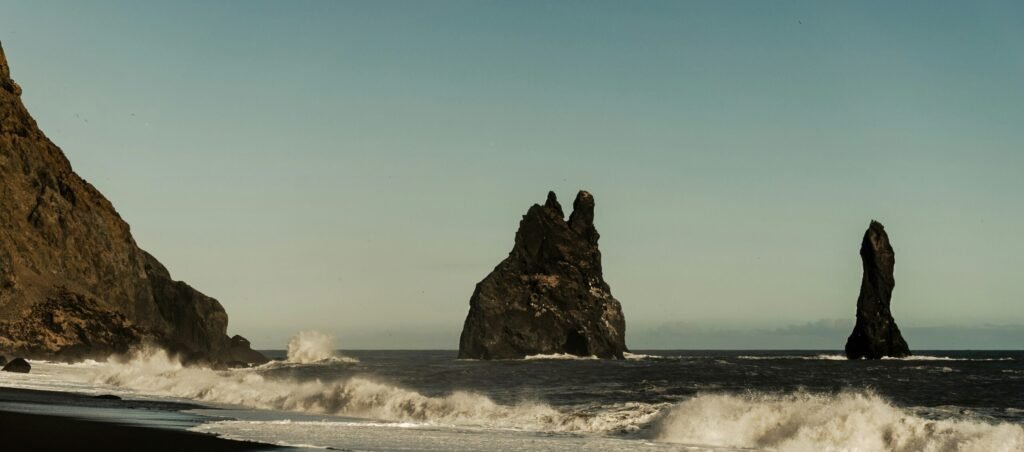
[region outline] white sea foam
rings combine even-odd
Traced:
[[[85,360],[73,363],[69,363],[41,360],[26,360],[33,366],[40,364],[51,365],[75,368],[89,368],[101,366],[106,363],[90,359]]]
[[[817,355],[745,355],[737,356],[737,359],[750,360],[793,360],[797,359],[804,360],[838,360],[845,361],[849,359],[846,356],[837,354],[819,354]],[[880,359],[885,360],[914,361],[1012,361],[1013,357],[987,358],[959,358],[939,356],[919,355],[912,355],[907,357],[884,357]]]
[[[514,430],[485,430],[474,428],[403,427],[396,424],[339,422],[332,421],[320,422],[234,421],[218,421],[194,427],[194,431],[216,434],[224,437],[281,444],[313,444],[343,450],[408,450],[446,452],[530,451],[574,452],[582,450],[598,452],[643,451],[683,451],[688,450],[705,452],[718,449],[680,447],[671,444],[608,436],[551,434]]]
[[[292,411],[305,413],[338,415],[398,422],[413,422],[434,425],[474,426],[541,431],[589,432],[596,431],[632,431],[638,424],[650,421],[661,409],[656,405],[638,403],[624,405],[617,409],[563,413],[543,403],[526,401],[513,405],[500,405],[483,395],[459,390],[442,397],[429,397],[414,391],[360,377],[328,382],[268,378],[250,370],[217,371],[205,368],[185,367],[161,350],[148,349],[138,352],[131,361],[124,363],[112,362],[96,371],[92,379],[97,383],[126,388],[146,394],[241,406],[250,408]]]
[[[505,450],[529,444],[529,448],[568,450],[580,449],[637,450],[672,443],[701,450],[762,450],[786,452],[849,451],[1002,452],[1019,451],[1024,445],[1024,428],[1014,424],[992,424],[979,419],[937,420],[923,418],[906,409],[898,408],[872,393],[815,394],[798,392],[789,394],[703,394],[677,404],[621,404],[601,407],[590,412],[555,413],[545,410],[550,416],[527,418],[533,421],[549,421],[547,425],[520,425],[516,428],[483,431],[461,428],[454,430],[438,429],[436,424],[412,422],[285,421],[223,421],[198,426],[194,430],[260,440],[289,439],[343,447],[365,446],[369,449],[402,448],[414,442],[418,448],[433,450]],[[651,425],[650,431],[619,438],[633,438],[627,442],[612,436],[509,436],[507,432],[556,431],[611,433],[622,431],[622,425],[640,426]],[[513,417],[510,421],[521,422],[523,417]],[[467,435],[470,430],[481,434]],[[605,446],[601,441],[613,441]]]
[[[882,360],[920,361],[1013,361],[1013,357],[987,358],[959,358],[940,356],[918,355],[910,355],[912,356],[898,358],[894,357],[883,357]]]
[[[529,355],[524,358],[526,360],[595,360],[600,359],[596,356],[580,356],[569,354],[537,354],[535,355]]]
[[[950,367],[944,366],[941,367],[933,365],[918,365],[916,366],[909,367],[909,369],[919,370],[929,372],[933,372],[950,373],[959,372],[959,370]]]
[[[873,393],[843,393],[836,396],[798,392],[789,394],[750,394],[746,395],[714,394],[699,395],[675,406],[657,426],[659,440],[671,442],[798,452],[825,451],[868,451],[883,450],[900,452],[923,451],[1010,452],[1024,449],[1024,427],[1010,423],[992,424],[979,420],[929,420],[892,405]]]
[[[737,357],[737,359],[750,360],[791,360],[795,359],[804,360],[848,360],[845,356],[841,355],[827,354],[820,354],[816,355],[742,355]]]

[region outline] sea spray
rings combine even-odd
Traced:
[[[334,340],[333,336],[317,331],[309,330],[300,332],[289,340],[287,354],[287,361],[291,363],[305,364],[328,361],[335,357],[334,344]]]
[[[666,442],[799,452],[830,451],[868,451],[883,450],[899,452],[924,451],[1006,452],[1024,450],[1024,427],[1008,423],[992,424],[979,420],[929,420],[897,407],[871,392],[846,392],[838,394],[818,394],[797,392],[786,394],[709,394],[699,395],[675,406],[657,426],[657,439]]]

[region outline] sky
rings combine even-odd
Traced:
[[[1,0],[0,37],[26,104],[46,134],[65,151],[76,171],[111,199],[141,247],[159,257],[173,275],[221,301],[230,316],[229,334],[245,334],[257,348],[280,348],[298,330],[317,329],[336,335],[340,348],[455,348],[474,285],[509,253],[521,215],[553,189],[567,208],[579,188],[594,193],[605,275],[626,316],[630,348],[841,348],[852,326],[861,275],[859,244],[870,219],[884,222],[896,252],[896,282],[892,310],[911,348],[1017,348],[1024,342],[1024,8],[1022,2],[563,1],[38,2]]]

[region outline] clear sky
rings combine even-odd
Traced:
[[[343,348],[455,348],[474,285],[509,253],[520,215],[554,189],[566,206],[581,187],[595,194],[606,278],[624,309],[630,347],[802,346],[841,349],[852,321],[860,281],[859,242],[871,218],[885,223],[897,253],[894,313],[912,348],[956,346],[942,330],[989,334],[985,347],[1019,348],[1024,341],[1024,2],[767,2],[753,1],[590,2],[376,1],[348,2],[70,2],[0,1],[0,38],[31,113],[81,174],[113,201],[141,246],[160,258],[174,275],[221,301],[231,315],[230,331],[248,336],[257,347],[280,348],[297,329],[316,328],[336,334]],[[749,332],[793,334],[792,343],[766,340]]]

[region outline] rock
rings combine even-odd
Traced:
[[[857,305],[856,324],[845,346],[845,352],[849,359],[893,357],[905,357],[911,354],[907,344],[901,335],[890,311],[891,296],[895,285],[894,274],[894,252],[884,228],[882,224],[872,221],[864,236],[860,252],[863,263],[863,278]]]
[[[1,367],[7,364],[8,361],[7,360],[4,356],[0,355],[0,367]]]
[[[621,359],[627,350],[624,339],[625,323],[620,304],[610,293],[610,288],[603,278],[598,240],[599,235],[594,225],[594,198],[587,191],[580,191],[575,200],[572,214],[567,222],[554,193],[549,193],[545,205],[533,205],[521,220],[513,248],[508,257],[478,284],[470,300],[470,307],[460,339],[459,359],[516,359],[538,354],[566,354]]]
[[[31,369],[31,365],[23,358],[15,358],[5,365],[3,366],[2,371],[6,372],[23,373],[29,373]]]
[[[229,342],[225,334],[228,322],[228,315],[218,301],[199,292],[186,283],[172,279],[167,269],[149,253],[142,251],[145,273],[150,283],[153,300],[162,318],[176,327],[168,330],[162,337],[162,344],[167,348],[192,359],[201,360],[208,357],[221,357],[227,350]]]
[[[100,301],[89,295],[74,292],[62,287],[53,287],[46,298],[32,305],[27,313],[20,318],[0,323],[0,346],[33,356],[49,358],[55,356],[64,360],[101,359],[111,354],[128,352],[130,347],[140,342],[145,337],[143,330],[135,326],[125,315],[102,305]],[[17,344],[12,347],[6,344]]]
[[[166,269],[152,256],[138,248],[128,225],[99,191],[75,173],[61,150],[44,135],[21,101],[21,89],[12,79],[6,58],[0,46],[0,228],[0,351],[47,359],[70,360],[101,357],[122,352],[143,341],[157,343],[191,360],[213,362],[224,361],[232,346],[227,334],[227,314],[218,302],[184,283],[172,280]]]
[[[105,400],[122,400],[122,398],[118,396],[110,394],[104,394],[100,395],[97,395],[92,398],[98,399]]]
[[[228,351],[226,357],[229,367],[248,367],[251,365],[259,365],[269,362],[269,359],[260,353],[252,349],[249,341],[245,338],[239,335],[235,335],[230,340]],[[231,366],[231,362],[244,364],[244,366]]]

